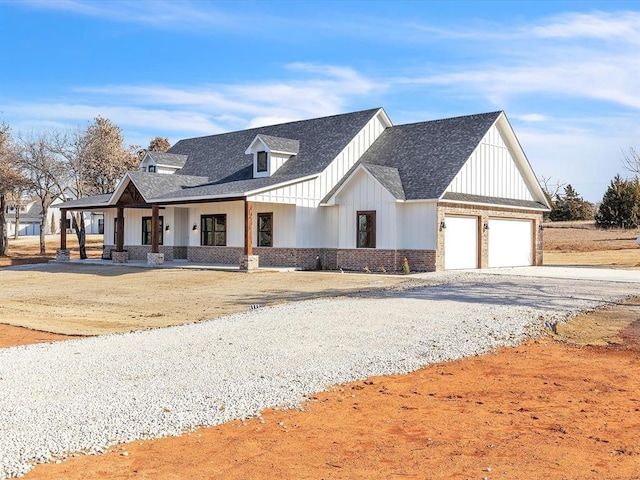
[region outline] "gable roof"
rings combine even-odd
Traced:
[[[189,160],[176,175],[206,176],[210,183],[222,183],[253,179],[253,157],[244,153],[258,134],[265,136],[299,141],[299,153],[293,156],[270,177],[279,183],[286,178],[307,176],[321,173],[360,131],[381,109],[377,108],[357,112],[256,128],[228,133],[182,140],[178,142],[170,149],[168,153],[187,155]]]
[[[293,155],[297,155],[299,152],[300,144],[299,140],[290,139],[262,134],[258,134],[256,138],[262,141],[271,151],[287,153]]]
[[[187,155],[159,152],[152,151],[148,151],[147,155],[152,159],[159,165],[181,168],[185,165],[188,157]]]
[[[472,153],[486,133],[502,112],[494,112],[388,127],[360,159],[363,164],[392,167],[397,168],[407,200],[420,199],[434,199],[440,197]]]

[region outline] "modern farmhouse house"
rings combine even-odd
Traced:
[[[150,153],[141,161],[140,171],[127,173],[113,193],[64,203],[66,210],[97,210],[105,212],[104,237],[105,255],[119,263],[134,259],[154,263],[180,260],[239,265],[250,270],[258,265],[355,270],[399,270],[405,257],[413,270],[423,271],[542,264],[542,215],[550,206],[503,111],[395,126],[382,108],[356,112],[178,141],[166,154]],[[61,259],[67,254],[64,234],[61,240]]]

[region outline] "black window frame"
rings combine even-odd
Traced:
[[[142,219],[142,245],[152,245],[151,228],[152,220],[152,216],[143,216]],[[163,245],[163,233],[164,229],[163,216],[158,216],[158,245]],[[148,243],[144,242],[148,241]]]
[[[266,151],[259,151],[257,152],[256,163],[256,172],[260,173],[269,171],[268,170],[268,152]],[[261,168],[261,162],[264,161],[263,168]]]
[[[149,165],[147,171],[149,173],[157,173],[157,166],[155,165]]]
[[[376,248],[376,211],[372,211],[357,211],[356,216],[356,248]],[[361,217],[365,217],[364,228],[362,230]]]
[[[257,213],[257,247],[273,247],[273,212],[267,212],[263,213]],[[269,228],[267,229],[262,228],[265,223],[260,220],[269,218]],[[268,235],[268,242],[264,242],[265,235]]]
[[[210,214],[208,215],[201,215],[201,246],[227,246],[227,214]],[[217,230],[216,228],[218,224],[215,219],[224,219],[224,230]],[[224,233],[223,243],[218,243],[218,233]],[[207,223],[207,219],[211,219],[211,230],[209,230]]]

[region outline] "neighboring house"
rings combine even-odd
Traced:
[[[40,226],[42,214],[42,209],[37,199],[26,199],[18,204],[9,201],[6,208],[5,216],[7,227],[7,235],[11,237],[15,236],[16,227],[18,231],[18,236],[36,236],[40,234]],[[19,212],[15,211],[19,208]]]
[[[394,126],[382,108],[178,141],[166,154],[149,152],[140,164],[143,171],[126,173],[113,193],[65,203],[64,208],[105,211],[104,241],[106,253],[114,251],[114,260],[187,261],[250,266],[258,259],[261,265],[354,270],[400,270],[405,256],[414,271],[518,265],[542,264],[542,215],[550,206],[503,111]],[[168,166],[176,170],[171,175],[158,174]]]
[[[40,233],[42,214],[41,202],[36,198],[24,200],[19,207],[11,202],[8,203],[6,211],[6,219],[8,236],[12,238],[15,234],[16,224],[16,208],[20,208],[19,217],[18,236],[38,236]],[[58,199],[49,207],[45,224],[45,235],[56,234],[60,232],[60,208],[62,201]],[[88,211],[90,212],[83,212],[86,234],[103,234],[104,230],[104,216],[103,212]],[[73,231],[70,218],[68,215],[66,227],[69,231]]]

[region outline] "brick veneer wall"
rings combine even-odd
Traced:
[[[240,257],[244,254],[244,249],[240,247],[192,246],[194,247],[187,247],[187,260],[191,262],[200,263],[210,263],[226,265],[240,265]],[[262,263],[262,259],[260,259],[260,263]]]
[[[380,271],[381,266],[388,272],[392,272],[401,271],[404,258],[408,259],[409,264],[411,271],[435,271],[435,266],[436,252],[432,250],[393,250],[371,249],[342,249],[337,251],[337,258],[338,266],[346,270],[353,270],[362,271],[366,267],[373,271]]]
[[[313,248],[283,248],[261,247],[254,247],[252,252],[260,257],[260,266],[272,266],[293,267],[305,270],[315,270],[317,267],[317,257],[320,257],[322,269],[327,270],[334,270],[338,268],[337,259],[337,249]]]
[[[142,261],[147,261],[147,253],[151,253],[151,245],[125,245],[124,248],[128,253],[129,260]],[[174,257],[174,246],[159,246],[159,252],[164,254],[165,261],[173,261]],[[116,245],[103,245],[103,254],[102,258],[108,259],[110,256],[110,251],[116,249]]]
[[[534,265],[543,265],[543,231],[539,228],[542,224],[542,212],[531,210],[524,210],[518,211],[506,208],[477,206],[467,206],[449,203],[439,203],[437,223],[438,226],[444,221],[445,215],[455,215],[474,216],[478,218],[478,224],[479,230],[478,235],[480,239],[480,251],[478,265],[479,268],[488,268],[488,244],[489,232],[481,227],[492,218],[516,219],[529,220],[533,220],[533,245],[534,249],[533,262]],[[444,269],[444,240],[445,232],[438,228],[437,243],[437,252],[435,261],[437,271]]]

